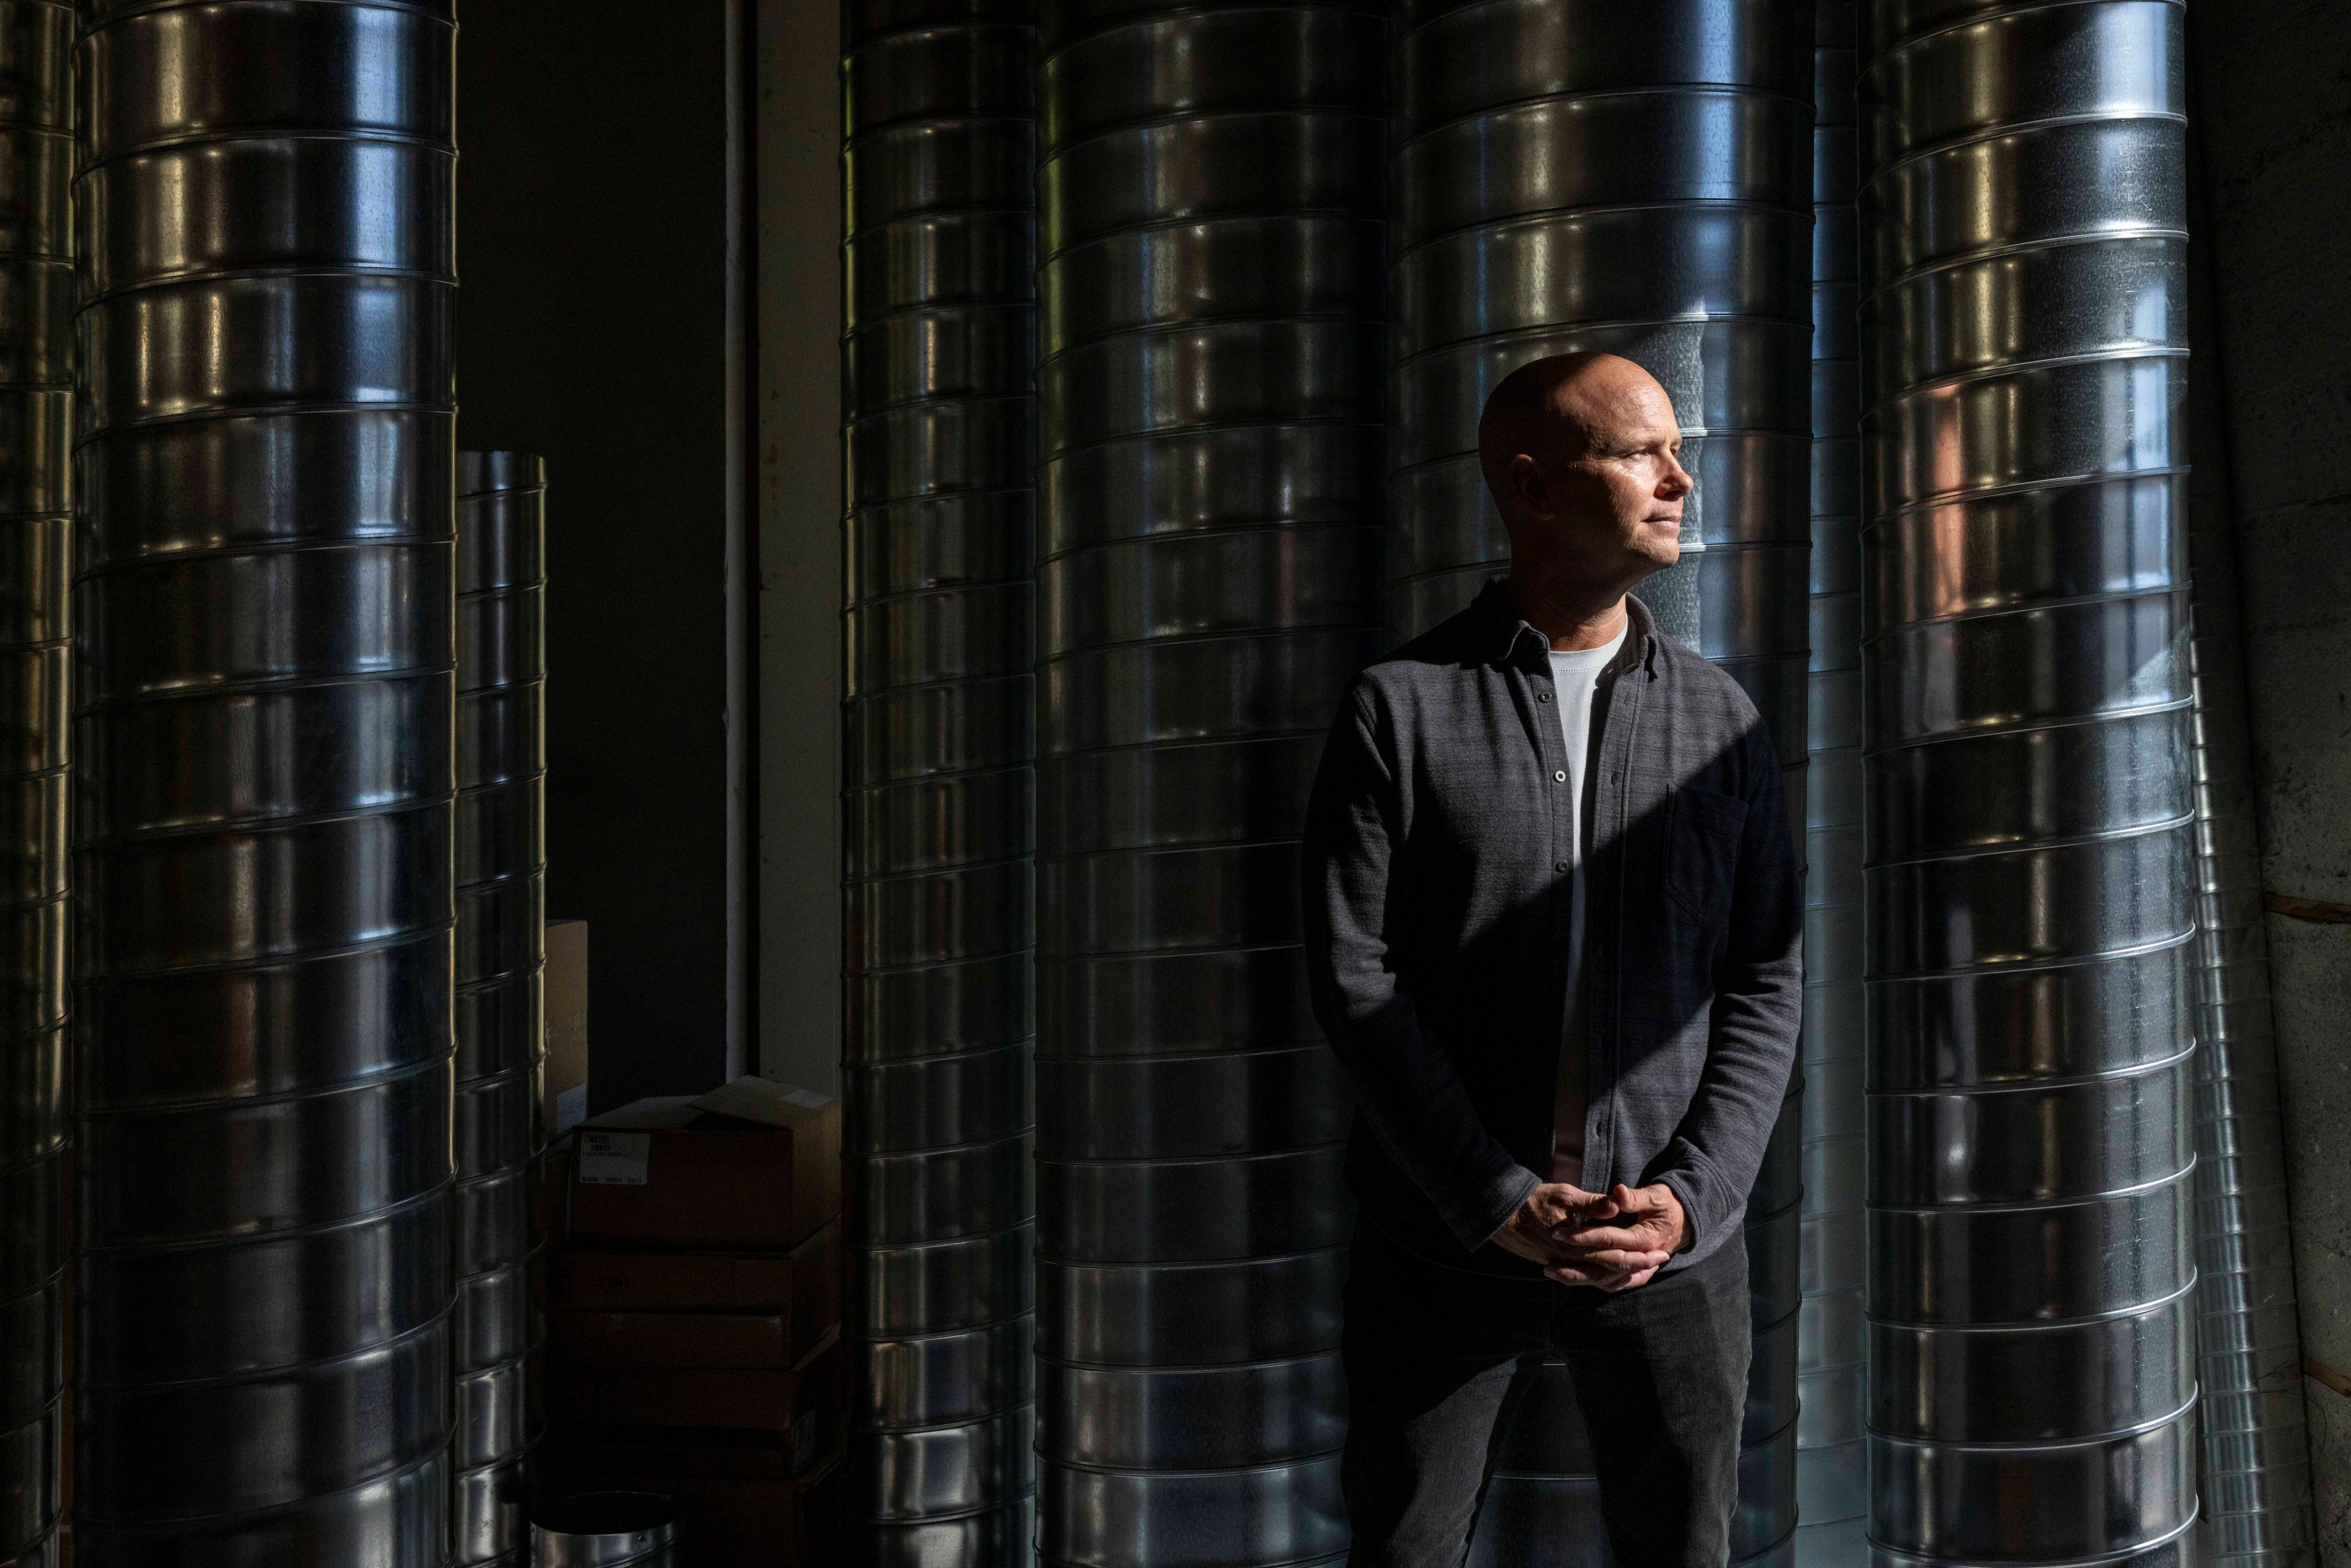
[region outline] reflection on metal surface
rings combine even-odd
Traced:
[[[1345,1406],[1335,1354],[1347,1218],[1337,1168],[1350,1103],[1303,997],[1295,853],[1305,791],[1344,683],[1378,648],[1385,16],[1370,2],[1223,7],[1050,0],[1041,9],[1039,936],[1039,1542],[1046,1561],[1091,1568],[1244,1568],[1328,1559],[1347,1545],[1337,1474]]]
[[[2178,409],[2185,370],[2181,8],[2158,0],[2053,5],[1887,0],[1863,5],[1860,115],[1867,1030],[1869,1535],[1880,1561],[2163,1563],[2179,1556],[2196,1516],[2194,1262],[2189,1240],[2194,842]]]
[[[1814,61],[1811,670],[1808,706],[1806,993],[1803,1049],[1805,1164],[1797,1475],[1799,1526],[1794,1552],[1800,1568],[1858,1568],[1865,1560],[1866,1486],[1863,1404],[1864,1059],[1860,616],[1858,261],[1855,244],[1855,19],[1854,0],[1821,0],[1816,11]]]
[[[452,1041],[454,592],[452,20],[444,5],[234,0],[191,8],[103,2],[83,6],[76,206],[83,237],[74,579],[77,1194],[74,1549],[90,1565],[308,1562],[352,1568],[439,1568],[448,1554],[453,1399]]]
[[[852,1548],[861,1563],[978,1568],[1029,1561],[1034,1467],[1028,1433],[1033,1389],[1033,815],[1035,119],[1031,0],[855,0],[844,9],[847,533],[845,846],[848,961],[844,1082],[850,1176],[847,1340],[852,1375]]]
[[[578,1494],[546,1504],[537,1511],[529,1531],[533,1568],[671,1568],[684,1540],[674,1500],[650,1492],[607,1491]]]
[[[461,452],[457,486],[456,1102],[455,1133],[461,1274],[454,1353],[460,1429],[453,1516],[456,1563],[519,1562],[528,1543],[523,1525],[528,1486],[528,1450],[538,1435],[541,1324],[532,1224],[543,1145],[545,797],[545,472],[540,457],[514,452]]]
[[[1460,607],[1507,563],[1508,544],[1477,464],[1476,423],[1493,384],[1528,361],[1586,348],[1624,353],[1660,378],[1684,423],[1685,461],[1698,482],[1686,509],[1682,563],[1642,590],[1664,629],[1733,673],[1758,705],[1781,755],[1795,827],[1804,823],[1811,401],[1807,385],[1813,178],[1809,8],[1790,0],[1689,0],[1636,8],[1593,0],[1411,0],[1399,19],[1390,510],[1388,629],[1398,639],[1425,630]],[[1747,1217],[1755,1305],[1754,1390],[1794,1382],[1802,1098],[1794,1089]],[[1587,1462],[1573,1470],[1504,1466],[1489,1488],[1475,1536],[1477,1557],[1536,1538],[1605,1556]],[[1744,1463],[1735,1556],[1777,1562],[1795,1528],[1793,1412]],[[1545,1375],[1557,1396],[1520,1420],[1581,1423],[1563,1372]]]
[[[68,185],[72,159],[71,6],[28,0],[5,0],[0,14],[7,63],[0,111],[0,417],[8,434],[0,444],[0,699],[8,710],[0,721],[0,804],[7,827],[0,841],[0,912],[7,946],[0,963],[0,1565],[48,1568],[57,1562],[64,1441],[67,1105],[68,591],[72,270]]]

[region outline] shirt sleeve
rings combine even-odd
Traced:
[[[1644,1179],[1671,1186],[1685,1209],[1688,1247],[1732,1220],[1742,1209],[1761,1167],[1792,1078],[1801,1035],[1803,913],[1802,887],[1775,752],[1759,720],[1745,736],[1748,810],[1734,878],[1727,940],[1716,967],[1707,1058],[1692,1104]]]
[[[1332,728],[1309,803],[1302,854],[1302,896],[1310,985],[1318,1020],[1356,1086],[1359,1111],[1380,1145],[1426,1196],[1465,1249],[1476,1249],[1500,1229],[1540,1182],[1485,1127],[1449,1059],[1423,1034],[1413,1001],[1398,986],[1389,936],[1400,896],[1394,875],[1406,813],[1394,754],[1367,694],[1359,684]]]

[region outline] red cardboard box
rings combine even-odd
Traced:
[[[840,1217],[841,1111],[836,1099],[747,1076],[705,1095],[642,1100],[581,1124],[574,1134],[571,1238],[579,1245],[737,1250],[792,1249]]]
[[[792,1364],[793,1343],[788,1313],[749,1314],[707,1312],[600,1312],[555,1310],[548,1314],[549,1349],[569,1366],[666,1368],[787,1368]]]
[[[750,1437],[745,1446],[758,1449],[781,1448],[789,1474],[807,1470],[822,1459],[840,1442],[846,1398],[844,1365],[837,1330],[793,1366],[597,1366],[560,1359],[551,1380],[555,1403],[571,1421],[602,1426],[650,1427],[729,1428],[743,1434],[778,1434],[784,1441]]]
[[[830,1474],[799,1481],[787,1481],[678,1477],[654,1484],[680,1500],[685,1562],[691,1568],[834,1568],[841,1561],[839,1488]]]
[[[745,1475],[698,1473],[696,1448],[665,1448],[646,1445],[559,1442],[548,1453],[549,1473],[563,1488],[645,1490],[674,1497],[681,1504],[680,1560],[688,1568],[833,1568],[842,1561],[842,1466],[837,1460],[798,1480],[778,1474]]]
[[[576,1249],[559,1257],[555,1264],[553,1305],[561,1310],[611,1313],[729,1312],[788,1314],[794,1353],[813,1346],[841,1322],[841,1226],[835,1221],[788,1253],[664,1252]]]
[[[560,1137],[586,1117],[589,1066],[587,1020],[588,962],[588,925],[583,920],[549,920],[545,926],[545,965],[543,974],[545,1053],[542,1082],[546,1124],[551,1137]]]

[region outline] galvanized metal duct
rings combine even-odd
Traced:
[[[545,795],[545,463],[532,454],[470,451],[459,454],[457,489],[455,1117],[457,1299],[455,1342],[455,1437],[453,1530],[456,1563],[519,1563],[528,1551],[528,1452],[542,1430],[539,1349],[545,1334],[533,1199],[541,1187],[543,1150]]]
[[[70,8],[22,3],[0,10],[16,69],[0,108],[0,232],[8,307],[0,316],[0,414],[11,434],[0,470],[0,687],[8,744],[0,769],[11,833],[1,850],[8,875],[0,904],[8,949],[0,971],[0,1562],[40,1568],[57,1561],[63,1441],[66,1154],[69,1134],[66,1089],[66,956],[68,444],[70,432],[71,241],[67,190],[71,160]]]
[[[1864,6],[1861,88],[1869,1121],[1868,1408],[1873,1545],[1898,1560],[2179,1562],[2196,1515],[2191,1103],[2194,827],[2179,414],[2186,377],[2181,6],[2158,0],[2029,5],[1976,0],[1873,0]]]
[[[0,841],[0,1565],[47,1568],[57,1561],[62,1467],[66,1295],[67,992],[68,452],[71,426],[72,242],[68,191],[72,162],[71,6],[31,0],[0,3],[0,36],[8,65],[0,106],[0,806],[9,831]]]
[[[1305,999],[1296,847],[1310,777],[1348,678],[1378,650],[1385,15],[1377,3],[1204,5],[1166,0],[1048,0],[1041,11],[1041,496],[1039,818],[1040,1556],[1083,1568],[1224,1568],[1334,1562],[1348,1543],[1337,1477],[1344,1419],[1337,1327],[1349,1218],[1338,1175],[1350,1098]]]
[[[1811,7],[1798,0],[1410,0],[1396,41],[1397,123],[1389,626],[1401,638],[1443,620],[1504,569],[1509,547],[1476,462],[1476,423],[1491,386],[1522,362],[1578,349],[1618,351],[1658,375],[1685,423],[1685,460],[1699,483],[1685,512],[1684,562],[1642,591],[1666,631],[1725,665],[1754,697],[1781,752],[1795,823],[1803,822],[1807,661],[1811,170]],[[1794,1549],[1802,1127],[1794,1086],[1747,1214],[1756,1337],[1732,1552],[1739,1560],[1784,1560]],[[1473,1563],[1578,1564],[1606,1553],[1585,1439],[1564,1368],[1552,1367],[1507,1441],[1472,1542]]]
[[[452,1363],[453,493],[452,18],[445,5],[329,0],[216,0],[198,7],[99,0],[82,8],[78,214],[82,226],[74,599],[77,1246],[73,1536],[85,1565],[291,1563],[438,1568],[448,1557]]]
[[[1858,260],[1855,241],[1855,20],[1854,0],[1822,0],[1816,11],[1813,139],[1812,579],[1807,858],[1804,1152],[1799,1378],[1797,1560],[1802,1568],[1861,1568],[1867,1559],[1863,1322],[1865,1158],[1860,617]]]
[[[1032,967],[1035,116],[1030,0],[856,0],[844,10],[847,533],[845,768],[847,962],[844,1068],[851,1194],[848,1241],[853,1535],[860,1561],[934,1568],[1029,1562],[1034,1524],[1032,1050],[1036,1027]]]

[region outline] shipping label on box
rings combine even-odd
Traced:
[[[580,1141],[571,1212],[571,1238],[576,1244],[686,1249],[758,1250],[791,1249],[831,1223],[841,1210],[841,1106],[838,1100],[753,1079],[742,1079],[705,1095],[648,1098],[590,1119],[573,1134]]]
[[[584,1185],[643,1186],[647,1186],[652,1142],[652,1134],[586,1130],[580,1133],[577,1156],[578,1180]]]

